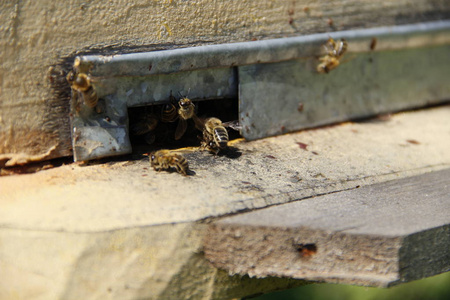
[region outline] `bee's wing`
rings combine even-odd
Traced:
[[[327,41],[322,47],[322,51],[325,52],[321,54],[331,55],[335,55],[336,53],[336,42],[330,37]]]
[[[130,127],[131,131],[134,135],[141,135],[145,134],[150,131],[148,126],[147,126],[146,122],[141,121],[141,122],[136,123],[131,125]]]
[[[340,61],[339,59],[340,63],[341,64],[348,63],[348,62],[353,60],[357,57],[356,56],[353,52],[353,54],[351,53],[349,54],[347,54],[345,58],[346,59],[342,59],[342,57],[345,55],[342,55]]]
[[[242,125],[239,122],[239,120],[235,120],[233,121],[225,122],[222,124],[224,127],[228,127],[234,130],[238,131],[242,129]]]
[[[82,93],[77,91],[73,89],[72,88],[71,95],[72,102],[73,108],[74,108],[76,112],[80,112],[81,108],[81,106],[84,101]]]
[[[179,118],[179,120],[175,133],[175,140],[179,140],[184,134],[186,132],[187,126],[187,121],[181,118]]]
[[[205,121],[201,119],[195,114],[192,117],[192,118],[195,124],[195,126],[199,131],[203,131],[205,125]]]
[[[138,135],[142,135],[147,133],[155,129],[158,123],[158,120],[149,116],[146,117],[146,118],[136,123],[131,125],[130,128],[133,134]]]
[[[92,76],[91,74],[87,74],[90,82],[93,83],[100,83],[109,77],[105,76]]]

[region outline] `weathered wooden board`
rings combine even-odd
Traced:
[[[396,1],[385,0],[380,3],[366,0],[309,1],[305,0],[287,1],[282,0],[264,1],[241,0],[225,1],[196,0],[192,1],[170,0],[150,1],[142,0],[128,3],[118,0],[109,1],[107,5],[102,1],[41,1],[20,0],[16,1],[3,1],[0,5],[1,38],[0,67],[1,88],[0,93],[0,165],[8,164],[13,165],[55,157],[71,155],[70,132],[68,118],[68,87],[63,78],[75,54],[98,53],[107,54],[145,51],[210,44],[225,43],[291,36],[303,34],[412,23],[448,19],[450,15],[450,9],[446,0],[416,0],[414,6],[407,0]]]
[[[388,286],[450,271],[450,169],[402,179],[360,188],[311,198],[301,201],[268,208],[223,219],[211,225],[205,240],[205,255],[215,266],[228,271],[232,274],[247,274],[258,277],[274,276],[340,283],[382,286]]]
[[[203,257],[203,241],[211,218],[288,202],[406,177],[450,168],[450,106],[400,114],[360,123],[349,123],[274,137],[250,142],[234,142],[240,156],[215,156],[202,152],[184,153],[195,175],[184,177],[176,173],[158,172],[151,169],[147,158],[128,160],[118,160],[88,164],[69,164],[32,174],[5,176],[0,177],[0,298],[41,299],[162,299],[226,299],[303,284],[304,281],[271,278],[259,279],[238,275],[229,277],[225,271],[218,271]]]

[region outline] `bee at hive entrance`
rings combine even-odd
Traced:
[[[169,101],[155,105],[132,107],[128,108],[130,138],[134,154],[139,154],[146,153],[160,149],[174,149],[186,147],[200,147],[204,138],[205,123],[208,119],[213,117],[219,119],[226,125],[238,120],[238,103],[237,99],[228,99],[206,100],[199,101],[180,95],[179,97],[171,96]],[[227,128],[228,138],[230,140],[241,137],[239,131]]]

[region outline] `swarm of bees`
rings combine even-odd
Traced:
[[[193,119],[195,126],[198,130],[202,131],[205,123],[195,114],[195,106],[191,100],[185,96],[182,96],[178,102],[170,93],[169,103],[163,105],[159,113],[148,113],[140,117],[138,121],[129,127],[134,135],[144,135],[154,131],[159,123],[172,123],[178,121],[174,136],[174,140],[177,141],[181,139],[187,130],[188,124],[188,119]]]
[[[227,124],[216,118],[202,119],[197,116],[194,103],[186,96],[180,95],[178,102],[170,91],[169,102],[163,105],[160,112],[153,112],[143,111],[134,123],[130,124],[130,131],[135,136],[143,136],[146,143],[151,144],[155,142],[157,132],[161,133],[165,136],[174,132],[167,129],[167,124],[177,122],[173,138],[176,141],[180,140],[186,132],[188,125],[188,121],[192,119],[196,129],[202,132],[202,138],[200,150],[206,150],[217,155],[222,150],[227,149],[229,138],[228,133],[225,127]],[[97,93],[92,83],[92,78],[87,74],[76,70],[72,70],[67,74],[66,79],[70,85],[72,90],[72,102],[76,111],[79,113],[83,105],[87,107],[95,109],[99,114]],[[160,150],[150,154],[150,162],[152,167],[157,171],[174,169],[183,175],[187,175],[189,171],[189,165],[186,159],[180,154],[170,150]],[[229,126],[236,130],[240,129],[236,122],[230,122]]]
[[[332,70],[338,67],[340,63],[340,60],[346,51],[348,45],[346,39],[341,39],[337,41],[333,40],[331,36],[325,44],[324,47],[326,54],[318,59],[320,62],[317,67],[317,72],[322,73],[328,73]]]
[[[176,141],[180,140],[186,132],[188,127],[188,121],[192,119],[196,129],[202,133],[199,150],[207,151],[216,155],[221,151],[227,150],[229,139],[227,127],[237,130],[241,129],[237,121],[227,122],[223,123],[220,119],[213,117],[202,119],[197,116],[195,104],[186,96],[180,95],[178,102],[170,91],[169,102],[161,106],[161,111],[157,112],[146,112],[139,117],[134,123],[130,124],[130,130],[133,135],[138,136],[143,136],[146,143],[151,144],[155,142],[157,131],[163,131],[164,135],[173,134],[173,139]],[[97,108],[98,100],[98,96],[92,83],[92,79],[88,74],[77,71],[70,71],[66,78],[72,89],[73,101],[78,112],[81,108],[82,104],[90,108]],[[150,154],[150,164],[157,171],[174,169],[179,173],[186,176],[189,172],[189,165],[187,160],[180,154],[170,150],[162,149]],[[339,66],[341,60],[347,49],[348,45],[346,39],[341,39],[336,41],[330,37],[323,46],[325,52],[323,56],[319,58],[320,63],[318,64],[316,69],[318,73],[328,73]],[[175,132],[168,130],[164,131],[168,124],[177,122]]]
[[[180,140],[186,133],[188,126],[188,121],[192,119],[196,129],[201,132],[200,150],[207,151],[216,155],[228,148],[229,136],[227,127],[236,130],[241,129],[237,121],[223,122],[215,117],[203,118],[197,117],[195,104],[186,96],[180,95],[178,102],[170,91],[169,101],[160,107],[160,111],[145,112],[130,125],[130,131],[135,136],[143,136],[146,144],[153,144],[157,138],[157,134],[162,132],[165,138],[171,134],[174,141]],[[80,71],[76,68],[67,74],[66,78],[72,89],[72,100],[77,113],[81,110],[82,104],[99,112],[97,92],[92,84],[93,79],[87,74],[88,70]],[[348,45],[346,39],[340,39],[336,41],[330,37],[323,46],[325,52],[323,56],[319,58],[319,63],[316,68],[318,73],[329,73],[340,65],[342,57],[346,53]],[[186,176],[189,172],[189,165],[187,160],[180,154],[170,150],[162,149],[150,154],[150,164],[157,171],[174,169],[179,173]],[[375,49],[376,39],[372,39],[371,49]],[[171,130],[174,126],[169,124],[177,122],[175,131]],[[298,108],[300,112],[303,106]]]
[[[172,136],[174,142],[180,140],[186,132],[188,127],[188,121],[192,120],[195,127],[202,134],[198,136],[201,140],[199,150],[207,151],[216,155],[221,151],[225,151],[228,148],[229,136],[226,126],[238,131],[241,128],[237,121],[227,122],[224,123],[216,117],[204,118],[197,117],[195,104],[186,96],[180,95],[178,102],[175,97],[170,92],[169,102],[161,106],[160,111],[156,111],[147,112],[140,116],[137,120],[129,126],[132,134],[138,136],[144,136],[144,140],[150,145],[156,140],[156,134],[162,133],[166,139],[167,135]],[[165,170],[169,171],[174,170],[185,176],[189,174],[189,165],[187,161],[178,151],[163,149],[149,154],[150,162],[151,166],[157,171]],[[167,124],[177,122],[174,133],[167,129]]]

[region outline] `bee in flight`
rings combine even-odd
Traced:
[[[340,60],[346,51],[348,45],[346,39],[341,39],[336,41],[331,38],[325,43],[324,47],[326,54],[319,58],[320,63],[317,67],[317,72],[322,73],[328,73],[332,70],[338,67],[340,63]]]
[[[342,57],[342,55],[346,52],[348,45],[347,41],[344,39],[340,39],[339,41],[335,41],[331,38],[329,38],[327,42],[324,46],[326,50],[328,55],[338,58],[338,59]]]
[[[221,120],[215,117],[211,117],[206,120],[204,125],[203,132],[203,139],[201,143],[201,148],[209,151],[215,154],[217,154],[220,150],[224,149],[228,146],[229,136],[227,130]]]
[[[90,77],[84,73],[75,73],[71,70],[66,77],[67,80],[71,86],[72,90],[78,98],[77,99],[81,98],[85,105],[91,108],[96,107],[98,102],[98,97],[96,92],[93,86],[92,86]]]
[[[179,140],[183,136],[186,131],[187,127],[187,120],[192,119],[194,122],[197,129],[202,130],[204,125],[202,121],[198,117],[195,112],[195,106],[192,101],[188,98],[180,95],[181,97],[178,103],[179,108],[178,109],[178,115],[179,121],[177,127],[175,131],[175,140]]]
[[[189,170],[189,165],[187,160],[180,154],[175,153],[169,150],[163,149],[150,154],[150,163],[153,168],[157,171],[165,170],[169,171],[171,168],[175,168],[177,172],[185,176],[186,176]]]

